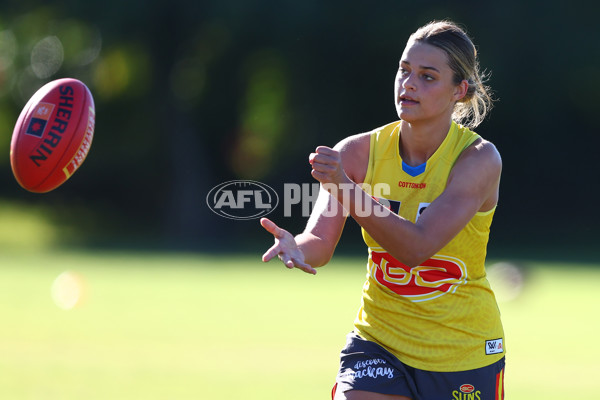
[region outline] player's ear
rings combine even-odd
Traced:
[[[459,102],[463,100],[467,94],[469,88],[469,84],[467,80],[462,80],[455,88],[454,97],[455,101]]]

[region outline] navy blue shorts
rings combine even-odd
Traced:
[[[332,399],[337,391],[360,390],[385,394],[406,396],[414,400],[438,400],[442,399],[471,400],[504,400],[504,370],[505,362],[504,358],[494,364],[478,369],[456,372],[433,372],[413,368],[401,362],[392,354],[379,345],[364,339],[354,333],[350,333],[347,337],[347,343],[340,356],[340,368],[332,394]]]

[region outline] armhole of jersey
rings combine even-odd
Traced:
[[[479,139],[481,139],[481,136],[480,135],[473,132],[474,134],[468,141],[461,152],[461,154],[470,146],[476,141]]]
[[[476,141],[482,137],[478,134],[474,134],[472,138],[468,142],[465,147],[464,146],[463,152]],[[494,213],[497,207],[497,203],[493,208],[487,211],[482,212],[478,212],[474,215],[479,216],[486,216],[491,214]]]
[[[481,136],[471,131],[469,131],[473,133],[472,137],[468,138],[462,148],[459,155],[456,157],[452,163],[452,168],[460,158],[466,149],[470,146],[476,141],[481,138]],[[452,124],[455,124],[454,120]]]
[[[474,215],[481,216],[485,216],[494,213],[497,207],[497,205],[496,204],[493,208],[487,211],[482,212],[478,212]]]

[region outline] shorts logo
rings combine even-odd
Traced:
[[[352,376],[356,379],[369,378],[374,378],[384,377],[390,379],[394,379],[394,369],[390,367],[384,366],[388,364],[385,360],[381,359],[371,359],[369,360],[356,362],[352,370],[342,375],[345,376]]]
[[[502,337],[501,339],[490,340],[486,341],[485,350],[487,355],[499,354],[504,352],[503,341]]]
[[[472,393],[474,390],[474,386],[469,384],[464,384],[460,387],[460,391],[464,393]]]
[[[476,391],[474,386],[470,384],[464,384],[460,386],[459,391],[455,390],[452,393],[452,400],[481,400],[481,391]]]

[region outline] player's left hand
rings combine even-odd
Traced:
[[[322,184],[331,184],[338,185],[352,182],[343,169],[341,153],[337,150],[324,146],[320,146],[316,148],[315,152],[310,154],[309,161],[312,167],[311,175]]]

